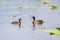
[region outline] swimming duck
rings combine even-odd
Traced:
[[[20,20],[21,22],[21,18],[20,17],[19,21],[13,21],[12,24],[18,25],[16,24],[21,24]]]
[[[35,16],[32,16],[33,20],[32,24],[33,23],[34,24],[39,24],[37,25],[42,24],[44,23],[43,20],[35,20]]]
[[[20,17],[19,21],[13,21],[12,24],[17,25],[19,25],[19,29],[21,25],[21,19]]]
[[[58,27],[51,29],[43,29],[38,31],[48,32],[49,32],[49,33],[51,36],[60,35],[60,28]]]

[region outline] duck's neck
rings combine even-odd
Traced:
[[[21,17],[19,20],[20,23],[21,19]]]
[[[35,21],[35,17],[33,15],[32,19],[33,17],[33,21]]]

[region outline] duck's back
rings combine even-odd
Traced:
[[[15,21],[13,22],[11,23],[13,24],[21,24],[21,22]]]
[[[37,20],[36,19],[35,24],[42,24],[44,22],[41,20]]]

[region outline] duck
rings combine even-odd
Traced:
[[[44,23],[43,20],[35,20],[35,16],[32,16],[33,22],[31,23],[39,25]]]
[[[53,36],[60,35],[60,27],[55,27],[57,28],[49,29],[40,29],[37,31],[48,32],[50,36]]]
[[[21,19],[20,17],[19,21],[13,21],[12,24],[17,25],[19,25],[19,29],[21,26]]]
[[[21,24],[21,19],[20,17],[19,21],[13,21],[12,24],[17,25],[17,24]]]

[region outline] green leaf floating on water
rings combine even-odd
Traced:
[[[48,7],[53,10],[57,8],[56,6],[52,5]]]
[[[21,8],[22,8],[22,6],[18,7]]]
[[[16,16],[13,16],[13,18],[16,18]]]
[[[43,4],[49,4],[49,2],[48,1],[44,1]]]
[[[43,29],[41,31],[41,29],[37,31],[48,32],[49,32],[49,33],[51,36],[60,35],[60,28],[58,27],[51,29]]]
[[[55,28],[60,31],[60,28],[59,27]]]

